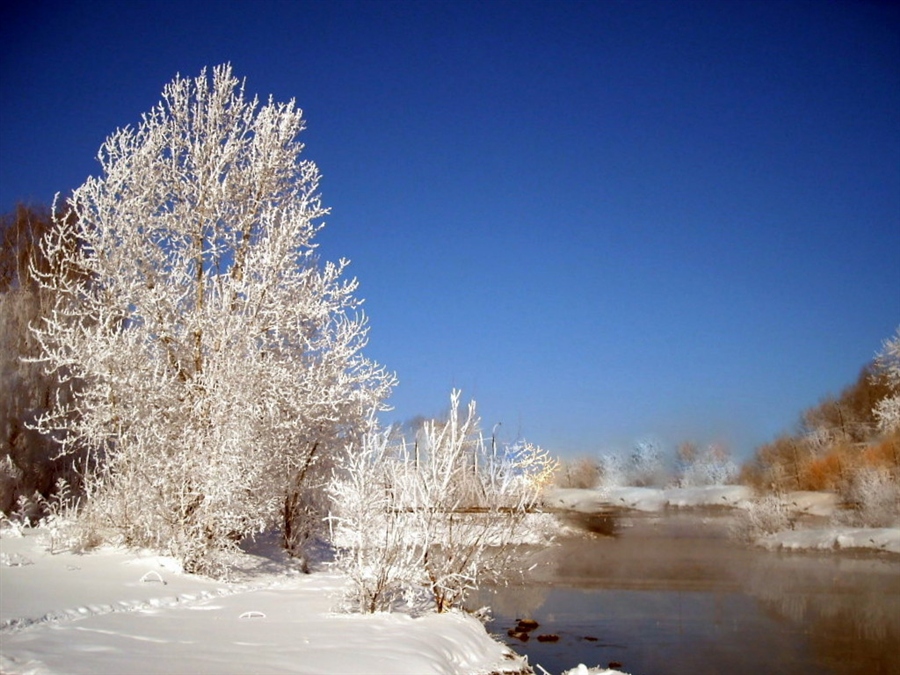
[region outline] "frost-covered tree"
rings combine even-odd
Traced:
[[[365,611],[387,609],[401,595],[414,600],[422,595],[440,612],[462,604],[468,592],[485,579],[507,571],[513,555],[512,545],[542,537],[539,526],[530,521],[544,486],[550,483],[556,464],[545,451],[531,444],[519,443],[499,449],[484,443],[473,401],[464,414],[459,408],[459,391],[451,393],[451,408],[447,421],[429,420],[422,426],[418,444],[389,445],[390,435],[373,428],[358,452],[347,453],[332,485],[337,511],[334,518],[336,543],[339,547],[338,562],[353,581],[353,603]]]
[[[704,486],[711,485],[725,485],[734,481],[738,475],[738,468],[732,459],[727,447],[713,442],[702,449],[693,443],[688,442],[681,445],[677,451],[680,477],[679,482],[682,487]]]
[[[636,486],[653,486],[665,484],[668,479],[661,442],[654,438],[648,438],[638,441],[634,446],[629,457],[628,468],[628,484]]]
[[[484,442],[474,400],[463,414],[459,407],[460,391],[453,391],[448,421],[429,420],[423,427],[423,440],[413,464],[416,469],[407,479],[403,493],[416,518],[413,530],[424,549],[422,568],[425,584],[438,612],[461,605],[469,592],[485,579],[503,573],[510,565],[510,545],[528,538],[526,523],[529,511],[536,507],[542,490],[552,479],[557,463],[542,449],[530,443],[517,443],[498,451]]]
[[[309,502],[299,498],[319,459],[343,446],[387,395],[395,378],[362,355],[369,328],[355,295],[357,283],[343,274],[348,261],[320,264],[313,241],[328,210],[320,204],[318,167],[301,157],[304,120],[295,103],[251,100],[226,64],[193,79],[177,77],[163,89],[162,100],[136,126],[119,129],[106,140],[99,153],[103,175],[89,178],[67,201],[75,222],[57,219],[41,246],[53,269],[77,268],[79,275],[39,274],[56,303],[36,330],[46,369],[84,383],[71,404],[60,400],[40,421],[41,430],[58,436],[66,452],[87,448],[86,486],[93,522],[113,528],[130,543],[162,547],[181,557],[188,569],[215,572],[216,551],[283,518],[289,520]],[[77,249],[65,245],[74,236],[82,243]]]
[[[330,522],[334,541],[338,546],[337,563],[350,579],[349,603],[352,609],[365,613],[389,610],[407,595],[409,588],[420,574],[424,550],[416,544],[410,528],[415,519],[400,491],[409,468],[393,445],[390,431],[381,431],[373,419],[370,429],[357,444],[341,456],[328,489],[337,509]]]
[[[900,327],[898,327],[896,333],[892,338],[885,340],[882,349],[876,357],[876,366],[894,390],[893,394],[884,398],[877,403],[873,412],[878,421],[880,429],[886,433],[900,430]]]
[[[598,482],[598,486],[604,488],[623,486],[628,484],[628,467],[626,462],[622,455],[614,452],[609,452],[599,456],[597,461],[600,477]]]
[[[900,483],[896,466],[893,470],[885,466],[865,466],[856,470],[849,478],[843,490],[844,497],[854,508],[836,514],[836,520],[858,527],[900,527]]]

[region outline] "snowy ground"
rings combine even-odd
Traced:
[[[627,509],[646,512],[657,512],[669,507],[723,506],[745,508],[753,497],[753,491],[745,486],[708,486],[706,487],[661,489],[636,487],[619,487],[592,489],[556,489],[545,498],[545,506],[552,508],[567,509],[587,513]],[[755,543],[769,549],[799,550],[804,549],[828,550],[849,549],[870,549],[900,554],[900,528],[853,528],[833,526],[821,526],[784,531],[762,537]],[[785,503],[795,514],[825,518],[832,516],[839,505],[837,495],[824,492],[796,492],[785,495]]]
[[[41,534],[31,531],[23,537],[0,536],[0,671],[7,675],[64,673],[68,674],[187,673],[265,673],[468,674],[521,671],[525,662],[489,636],[478,620],[462,613],[432,614],[415,618],[399,613],[362,616],[335,613],[345,580],[326,571],[304,576],[271,557],[248,555],[242,560],[241,581],[224,583],[182,573],[174,559],[107,548],[90,554],[48,553],[41,544]]]
[[[850,549],[871,549],[900,554],[900,528],[864,528],[830,527],[828,528],[809,528],[780,532],[762,537],[757,541],[758,545],[774,550],[827,550]]]
[[[51,555],[46,548],[46,533],[31,530],[18,537],[8,531],[0,535],[0,672],[9,675],[164,673],[168,675],[214,673],[380,674],[405,675],[523,672],[528,664],[490,637],[478,619],[459,613],[413,617],[400,613],[363,616],[336,613],[346,581],[339,575],[324,570],[305,576],[265,549],[242,556],[234,582],[225,583],[183,573],[172,558],[108,548],[82,555],[65,552]],[[740,508],[753,497],[748,488],[740,486],[680,489],[620,488],[597,490],[557,490],[547,497],[546,506],[592,513],[624,508],[655,512],[665,508],[720,505]],[[827,529],[800,529],[766,536],[757,543],[771,549],[820,549],[869,548],[900,554],[900,529],[858,529],[831,527]],[[796,512],[827,517],[835,508],[834,497],[823,493],[797,493],[789,499]],[[611,675],[617,671],[576,666],[570,675]],[[538,675],[546,673],[535,663]]]

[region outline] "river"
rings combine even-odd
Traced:
[[[553,546],[527,556],[534,569],[523,579],[479,591],[469,602],[472,607],[491,605],[494,619],[487,627],[529,660],[555,675],[578,664],[614,666],[632,675],[743,674],[833,674],[900,675],[900,557],[885,554],[840,552],[772,552],[741,545],[727,538],[728,512],[692,511],[643,516],[619,516],[593,520],[592,528],[607,533],[562,538]],[[539,626],[513,638],[506,633],[521,619],[533,619]]]

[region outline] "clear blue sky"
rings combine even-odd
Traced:
[[[500,422],[503,437],[524,436],[562,454],[595,454],[653,435],[666,442],[725,440],[741,455],[792,426],[803,409],[850,383],[900,322],[900,8],[879,2],[375,2],[129,2],[32,2],[3,11],[0,65],[0,209],[8,213],[18,200],[46,203],[99,171],[95,152],[115,127],[138,122],[176,73],[194,77],[202,67],[230,61],[252,94],[296,99],[307,115],[307,155],[321,166],[324,201],[334,209],[320,240],[324,258],[350,257],[372,323],[369,355],[397,372],[400,381],[387,422],[442,412],[452,386],[477,400],[487,429]]]

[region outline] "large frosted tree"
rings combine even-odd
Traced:
[[[79,382],[78,394],[70,404],[61,401],[40,420],[43,431],[59,435],[65,450],[88,449],[90,458],[85,467],[89,517],[100,527],[110,527],[131,543],[160,546],[180,556],[191,570],[214,571],[215,552],[281,518],[290,529],[303,505],[316,464],[345,443],[389,393],[395,378],[361,354],[369,329],[356,297],[357,281],[344,277],[346,262],[320,263],[313,240],[327,211],[320,202],[317,165],[301,158],[303,118],[295,103],[259,102],[248,97],[227,64],[195,78],[176,78],[164,88],[161,102],[132,127],[121,128],[107,139],[99,153],[103,175],[90,178],[67,200],[75,219],[57,220],[42,246],[54,270],[73,268],[79,273],[41,276],[57,301],[48,319],[36,328],[48,370]]]

